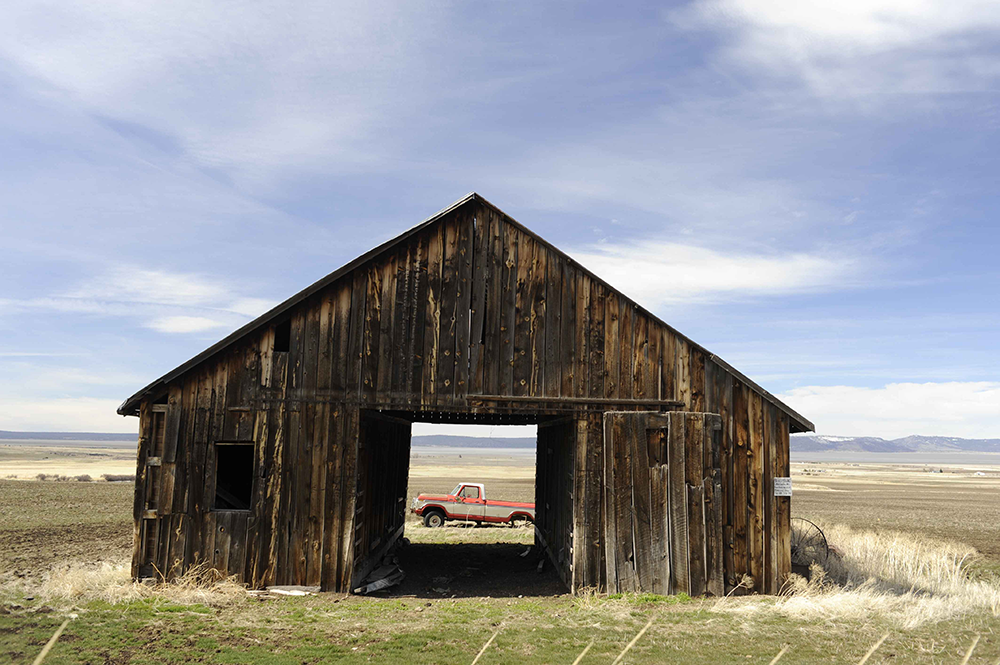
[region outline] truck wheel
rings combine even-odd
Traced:
[[[423,521],[426,527],[435,528],[443,526],[445,520],[443,514],[439,511],[430,511],[424,515]]]

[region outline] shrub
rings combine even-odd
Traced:
[[[108,482],[135,482],[135,475],[113,474],[101,474],[103,479]]]
[[[92,477],[90,475],[86,474],[82,474],[74,477],[75,480],[79,482],[90,482],[92,481]]]

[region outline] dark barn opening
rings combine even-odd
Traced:
[[[567,589],[723,595],[732,592],[777,593],[790,572],[790,497],[775,492],[776,480],[789,477],[789,433],[813,430],[811,423],[716,355],[678,332],[568,256],[474,193],[411,229],[345,265],[133,395],[117,411],[140,418],[134,514],[133,576],[172,579],[193,565],[206,564],[253,587],[294,584],[349,592],[405,532],[411,424],[421,422],[537,426],[535,542]]]
[[[527,546],[511,540],[512,526],[460,520],[446,524],[448,542],[415,542],[394,551],[407,577],[395,592],[429,597],[490,595],[494,596],[549,595],[565,593],[569,585],[567,569],[570,545],[572,461],[559,482],[552,482],[537,470],[566,461],[569,444],[559,438],[558,423],[544,422],[538,425],[537,440],[547,444],[544,452],[537,447],[528,450],[535,467],[527,494],[503,495],[500,484],[460,473],[452,465],[441,469],[448,476],[427,487],[434,494],[446,494],[461,480],[485,485],[486,499],[534,502],[537,516],[533,524],[519,526],[532,534]],[[530,425],[535,418],[410,412],[362,412],[358,449],[358,490],[355,514],[357,533],[352,585],[355,589],[405,533],[428,528],[409,513],[410,503],[420,490],[408,487],[412,423],[495,425],[501,432],[508,425]],[[553,560],[549,560],[546,546],[549,541],[561,545]]]
[[[249,510],[252,498],[254,459],[254,443],[216,443],[216,457],[215,497],[213,503],[213,510]]]

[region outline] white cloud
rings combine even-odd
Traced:
[[[188,306],[213,304],[230,297],[229,290],[205,276],[144,269],[131,266],[117,266],[83,283],[66,293],[64,297],[89,301],[104,301]]]
[[[193,333],[220,327],[236,327],[270,309],[276,303],[265,299],[240,296],[224,280],[202,275],[143,269],[129,266],[118,266],[81,282],[78,286],[60,295],[25,299],[0,299],[0,307],[8,312],[29,311],[42,311],[136,318],[142,320],[145,327],[166,333]]]
[[[728,253],[691,245],[649,242],[641,244],[604,244],[571,253],[580,263],[645,306],[724,300],[736,297],[780,295],[848,286],[859,267],[854,260],[801,253],[763,255]]]
[[[151,321],[146,326],[160,332],[169,333],[188,333],[199,332],[225,326],[225,322],[220,321],[205,317],[189,316],[169,316],[157,318]]]
[[[1000,382],[943,382],[939,383],[892,383],[880,388],[848,386],[813,386],[796,388],[777,396],[815,423],[818,432],[846,436],[877,436],[885,438],[897,438],[910,435],[933,435],[972,438],[1000,438]]]
[[[836,96],[891,92],[945,92],[986,89],[1000,73],[1000,64],[991,53],[996,37],[989,34],[1000,28],[1000,4],[986,0],[943,2],[932,0],[841,0],[837,2],[814,3],[791,0],[704,0],[684,9],[667,14],[674,23],[691,28],[709,27],[729,33],[723,53],[726,61],[764,73],[800,77],[811,89],[823,95]]]
[[[0,396],[0,429],[16,431],[119,432],[137,432],[138,420],[134,418],[124,418],[116,414],[116,409],[121,404],[119,400],[84,397],[43,399],[26,399]]]

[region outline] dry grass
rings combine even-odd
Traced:
[[[1000,618],[1000,579],[975,579],[969,575],[968,566],[977,556],[976,550],[963,545],[894,532],[861,531],[842,526],[827,526],[824,530],[830,543],[840,552],[841,556],[831,556],[824,567],[814,564],[810,581],[794,575],[781,596],[773,602],[763,602],[758,599],[726,598],[716,603],[713,610],[753,618],[761,615],[774,614],[797,620],[845,620],[868,621],[880,619],[896,627],[907,629],[977,614],[986,614]]]
[[[216,607],[231,605],[248,598],[245,587],[231,578],[223,578],[216,571],[205,566],[195,567],[169,584],[154,584],[135,582],[131,579],[130,565],[125,562],[104,561],[96,564],[76,562],[50,570],[37,588],[26,588],[24,583],[20,584],[22,593],[31,593],[40,599],[51,604],[102,601],[112,604],[133,602],[146,599],[159,600],[175,604],[188,605],[198,604]]]

